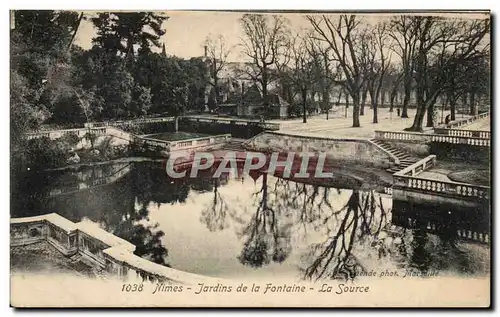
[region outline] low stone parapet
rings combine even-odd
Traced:
[[[88,265],[101,269],[109,273],[124,278],[134,275],[139,276],[144,280],[155,282],[159,281],[194,285],[198,283],[221,283],[223,279],[202,276],[177,270],[154,263],[135,255],[135,245],[108,232],[87,221],[75,223],[55,213],[31,217],[10,218],[10,246],[17,247],[40,242],[45,240],[56,249],[66,256],[81,255],[80,260]]]

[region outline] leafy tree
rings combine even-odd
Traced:
[[[99,13],[97,17],[91,19],[97,30],[97,37],[93,40],[95,44],[114,52],[119,52],[123,54],[127,62],[130,57],[134,56],[134,45],[140,46],[139,52],[145,54],[151,52],[151,46],[160,48],[161,44],[159,41],[160,37],[166,33],[162,26],[163,22],[169,18],[166,16],[152,12],[113,12],[109,13]]]

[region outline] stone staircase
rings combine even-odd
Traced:
[[[223,150],[232,151],[244,151],[245,149],[243,145],[243,143],[247,140],[243,139],[231,138],[228,142],[223,145],[221,149]]]
[[[80,262],[80,261],[82,257],[79,253],[77,253],[69,257],[69,259],[70,263],[75,264],[79,262]]]
[[[404,151],[395,147],[381,140],[371,139],[371,141],[379,146],[385,150],[396,156],[400,160],[400,164],[392,167],[386,170],[388,172],[392,174],[396,173],[420,160],[419,158],[415,158],[410,155]]]

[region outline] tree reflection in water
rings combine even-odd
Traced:
[[[245,239],[243,250],[238,258],[242,264],[257,268],[268,264],[272,261],[280,263],[286,260],[292,250],[291,239],[293,229],[302,230],[307,234],[308,228],[318,231],[325,231],[328,238],[324,242],[311,245],[310,251],[305,258],[309,264],[302,274],[305,279],[339,278],[354,278],[359,270],[364,270],[353,253],[353,249],[355,242],[363,243],[367,240],[374,241],[387,224],[387,213],[383,207],[381,197],[377,203],[374,192],[362,192],[353,189],[347,204],[336,211],[330,199],[340,199],[341,190],[314,185],[298,183],[292,180],[277,178],[273,186],[268,186],[268,174],[262,174],[262,186],[254,195],[256,210],[250,221],[239,236]],[[385,248],[374,243],[373,247],[378,250],[380,258],[388,253]]]
[[[258,192],[253,195],[255,197],[257,208],[250,221],[239,234],[239,238],[245,238],[244,246],[238,258],[242,264],[257,268],[270,263],[271,261],[281,263],[287,258],[291,251],[290,223],[287,221],[290,215],[285,208],[274,208],[269,202],[269,198],[268,179],[267,174],[263,174],[262,186]],[[277,187],[281,182],[276,182]],[[277,192],[275,187],[274,195]]]
[[[211,201],[200,210],[200,220],[211,231],[225,230],[232,225],[243,246],[237,258],[241,264],[255,268],[262,268],[269,264],[295,260],[291,256],[292,249],[302,256],[302,246],[307,245],[307,251],[302,258],[302,278],[313,280],[337,278],[352,279],[379,263],[365,262],[371,258],[382,261],[387,258],[398,267],[411,268],[424,272],[433,269],[452,268],[461,272],[470,272],[474,269],[456,241],[456,227],[451,221],[443,227],[438,236],[428,233],[426,224],[422,223],[414,230],[405,230],[390,225],[390,211],[384,207],[382,197],[374,192],[354,189],[345,190],[316,184],[305,184],[292,179],[285,179],[260,173],[254,173],[250,175],[255,181],[261,179],[257,189],[251,196],[251,205],[247,200],[242,207],[221,193],[221,188],[231,181],[226,173],[217,178],[206,175],[198,178],[170,179],[160,164],[148,163],[137,163],[127,175],[115,182],[101,187],[51,198],[46,197],[54,180],[46,175],[25,175],[12,185],[11,217],[31,216],[55,211],[76,223],[86,217],[98,223],[106,230],[136,245],[136,254],[159,264],[167,265],[167,249],[162,243],[164,232],[148,218],[153,205],[189,203],[188,195],[190,191],[212,194]],[[103,173],[89,170],[89,183]],[[311,236],[316,240],[312,244],[307,241],[297,241]],[[73,175],[65,175],[65,180],[70,180]],[[192,207],[199,208],[195,202]]]
[[[221,184],[221,179],[225,180],[227,183],[227,177],[221,175],[221,177],[212,179],[213,189],[213,198],[210,204],[208,205],[202,210],[200,219],[202,223],[205,223],[207,227],[211,232],[225,229],[228,225],[227,212],[228,214],[229,207],[221,195],[218,189]]]

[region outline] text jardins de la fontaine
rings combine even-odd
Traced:
[[[329,283],[325,283],[312,286],[307,286],[294,283],[281,284],[273,283],[242,283],[231,285],[227,285],[223,283],[209,284],[203,283],[199,283],[195,285],[176,285],[166,282],[158,282],[160,283],[146,285],[144,284],[122,284],[122,292],[149,292],[152,294],[157,294],[189,292],[196,295],[212,293],[256,293],[267,294],[300,293],[313,292],[334,294],[338,295],[352,293],[362,294],[371,292],[371,288],[367,285],[349,282]],[[424,274],[416,271],[409,270],[402,272],[385,270],[380,272],[374,271],[365,272],[361,275],[372,277],[400,277],[404,278],[415,277],[437,277],[438,271],[428,272]]]
[[[196,295],[210,293],[229,293],[233,292],[240,293],[260,293],[264,294],[281,293],[304,293],[314,291],[321,293],[333,293],[337,294],[350,293],[366,293],[370,291],[370,287],[368,286],[349,284],[344,283],[336,284],[329,284],[325,283],[316,287],[310,287],[298,284],[283,284],[265,283],[261,284],[251,283],[248,284],[242,283],[238,285],[226,285],[219,283],[212,285],[201,283],[199,283],[195,286],[190,287],[183,285],[173,285],[165,283],[157,283],[154,288],[151,294],[164,293],[175,293],[188,291],[192,292]]]

